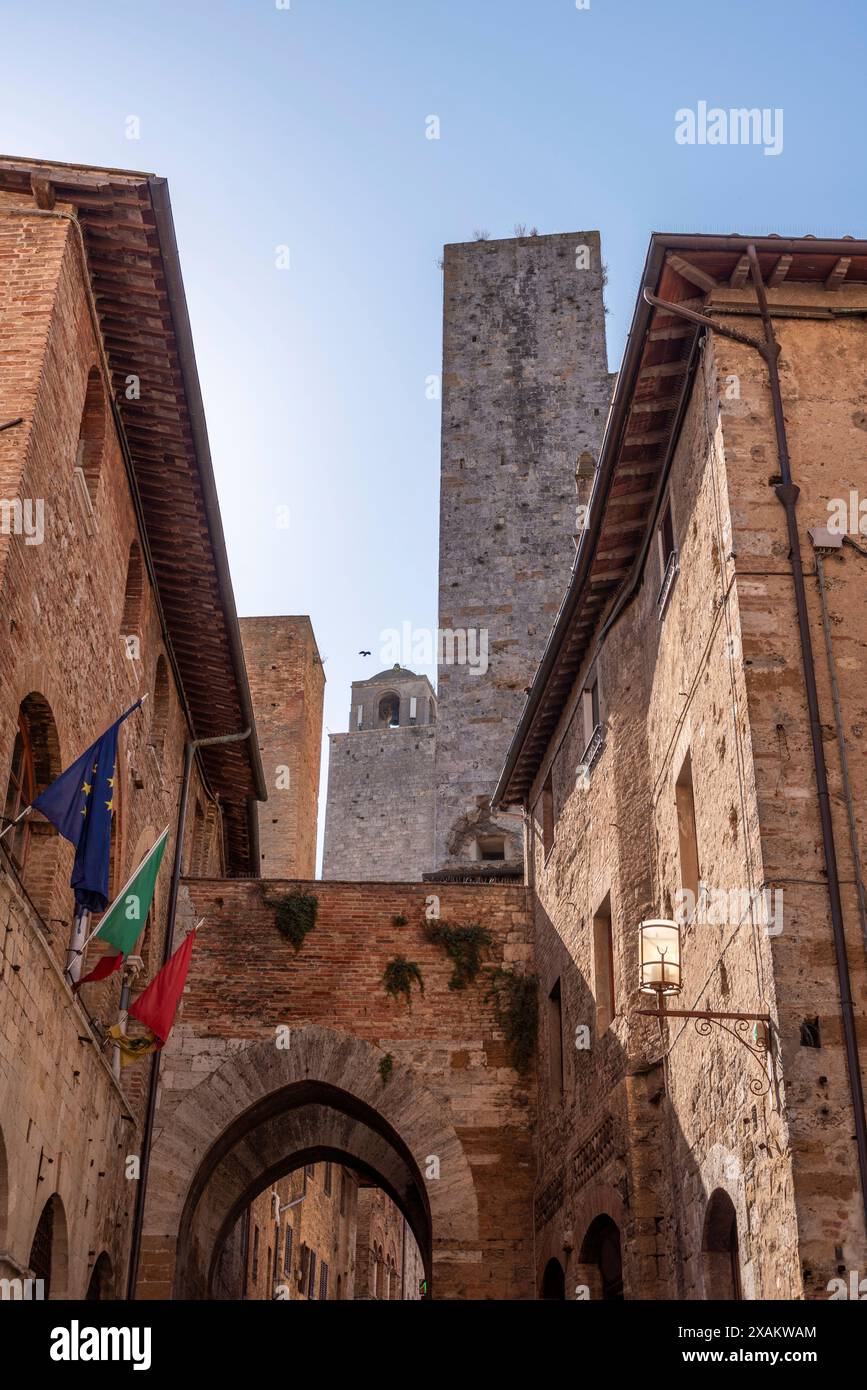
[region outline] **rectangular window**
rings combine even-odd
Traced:
[[[693,908],[697,901],[699,891],[700,869],[691,760],[691,754],[687,753],[676,780],[675,793],[677,813],[681,877],[681,886],[693,893]]]
[[[417,718],[417,697],[411,696],[409,700],[409,717],[411,723],[415,723]]]
[[[254,1285],[258,1279],[259,1249],[259,1229],[257,1226],[254,1231],[251,1278]]]
[[[657,542],[660,565],[660,588],[657,602],[659,618],[663,617],[679,566],[677,551],[675,544],[670,498],[663,509],[657,531]]]
[[[584,689],[582,697],[583,703],[583,720],[585,749],[589,744],[600,723],[600,707],[598,678],[594,678],[591,684]]]
[[[309,1254],[308,1277],[308,1298],[312,1300],[316,1298],[316,1284],[315,1282],[317,1258],[315,1253],[311,1250]]]
[[[670,500],[668,500],[663,510],[659,527],[659,533],[660,556],[662,564],[663,575],[670,559],[675,550],[673,525]]]
[[[537,818],[540,823],[544,858],[547,859],[553,847],[554,841],[554,812],[552,775],[550,771],[543,786],[539,802],[539,813]]]
[[[597,1036],[601,1035],[610,1025],[616,1013],[613,936],[610,897],[610,893],[597,910],[593,920],[594,991],[596,1002],[596,1026]]]
[[[333,1166],[331,1162],[326,1162],[325,1168],[324,1187],[325,1194],[329,1196],[332,1194],[332,1172]]]
[[[562,1101],[564,1090],[561,983],[559,977],[548,996],[549,1089],[549,1094],[552,1104],[558,1104]]]
[[[291,1273],[293,1243],[293,1230],[291,1226],[287,1224],[285,1235],[284,1256],[284,1273],[287,1275]]]
[[[319,1300],[327,1300],[328,1294],[328,1282],[329,1268],[327,1263],[323,1261],[320,1268],[319,1295]]]

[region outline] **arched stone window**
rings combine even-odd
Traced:
[[[80,469],[91,506],[95,506],[96,502],[104,449],[106,424],[106,402],[99,369],[94,366],[89,374],[76,454],[75,467]]]
[[[565,1300],[565,1272],[560,1262],[555,1258],[551,1258],[548,1262],[543,1273],[541,1289],[541,1299],[546,1300]]]
[[[4,827],[15,820],[22,810],[59,775],[62,770],[58,735],[51,708],[43,696],[37,692],[31,692],[20,705],[4,807]],[[27,892],[42,917],[49,916],[56,868],[59,840],[56,828],[36,812],[26,817],[5,837],[3,844],[10,855]]]
[[[158,758],[162,758],[168,722],[169,704],[169,688],[167,662],[164,656],[160,655],[157,660],[154,679],[153,700],[149,740]]]
[[[121,623],[121,635],[126,639],[141,637],[144,585],[144,569],[141,548],[137,540],[133,540],[129,551],[123,611]],[[136,648],[128,654],[137,658],[139,656],[138,643],[128,642],[128,646]]]
[[[103,1251],[96,1260],[92,1269],[86,1296],[86,1301],[106,1301],[114,1298],[112,1263],[107,1252]]]
[[[710,1197],[705,1218],[702,1247],[706,1298],[715,1300],[736,1301],[742,1298],[738,1231],[735,1207],[728,1193],[723,1188],[717,1188]]]
[[[381,697],[379,703],[377,721],[379,727],[397,728],[400,724],[400,696],[394,692],[388,692]]]
[[[28,1267],[33,1277],[44,1281],[44,1298],[61,1299],[68,1297],[67,1282],[68,1243],[65,1213],[59,1196],[55,1193],[46,1201],[36,1227],[28,1260]]]
[[[606,1213],[596,1217],[588,1229],[580,1250],[579,1263],[584,1267],[579,1278],[589,1281],[591,1297],[606,1300],[620,1300],[624,1299],[620,1229]]]

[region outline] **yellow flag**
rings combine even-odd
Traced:
[[[133,1063],[143,1056],[152,1053],[160,1045],[159,1040],[150,1030],[140,1036],[129,1036],[123,1032],[119,1024],[110,1029],[108,1035],[119,1045],[121,1065],[123,1067]]]

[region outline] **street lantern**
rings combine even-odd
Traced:
[[[647,919],[640,924],[639,933],[640,991],[658,996],[679,995],[682,987],[681,974],[680,937],[679,927],[675,922],[667,919]]]

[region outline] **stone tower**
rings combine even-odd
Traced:
[[[258,804],[261,877],[311,879],[315,877],[319,778],[325,677],[310,619],[306,616],[245,617],[239,622],[269,800]]]
[[[446,875],[496,872],[518,873],[523,857],[520,818],[490,811],[489,799],[568,581],[575,550],[577,464],[592,468],[601,441],[612,381],[607,368],[600,237],[596,231],[452,245],[445,247],[440,530],[438,724],[435,769],[436,792],[435,868]]]
[[[434,829],[433,775],[437,709],[436,697],[428,678],[396,665],[367,680],[353,682],[348,734],[331,734],[322,878],[352,880],[418,881],[433,861]]]

